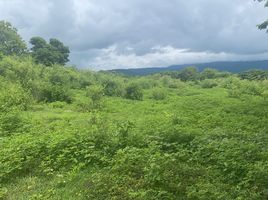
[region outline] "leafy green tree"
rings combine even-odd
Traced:
[[[258,24],[258,28],[262,30],[263,29],[267,29],[268,25],[268,20],[265,21],[259,25]],[[265,5],[263,6],[268,7],[268,0],[256,0],[260,2],[264,1],[265,3]],[[268,30],[267,31],[268,33]]]
[[[18,33],[16,28],[11,25],[11,23],[4,21],[0,21],[0,53],[4,54],[5,55],[21,55],[25,53],[26,53],[27,49],[25,42],[23,41],[21,37]]]
[[[56,64],[64,65],[69,61],[68,57],[70,52],[68,47],[63,45],[63,43],[56,39],[50,39],[49,43],[46,42],[43,38],[39,37],[35,37],[31,38],[30,43],[34,46],[30,49],[32,50],[32,55],[36,62],[39,63],[49,66]]]
[[[55,64],[55,56],[50,45],[48,44],[47,43],[43,38],[39,37],[33,37],[32,39],[31,37],[30,43],[34,46],[30,49],[32,50],[32,55],[36,62],[39,63],[43,64],[47,66],[51,66],[51,65]]]
[[[52,38],[49,43],[52,48],[52,49],[55,54],[56,60],[54,61],[58,64],[64,65],[69,61],[68,56],[69,58],[69,53],[70,53],[69,49],[66,45],[65,47],[64,44],[60,41],[58,39]]]

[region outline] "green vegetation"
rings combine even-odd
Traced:
[[[225,73],[210,69],[199,72],[193,67],[178,71],[139,77],[128,77],[114,73],[85,71],[61,65],[68,61],[54,51],[51,58],[47,49],[56,44],[63,47],[62,43],[52,40],[48,43],[40,38],[35,38],[30,56],[4,55],[0,57],[0,200],[46,200],[71,199],[80,200],[89,199],[104,200],[108,199],[121,200],[171,200],[175,199],[190,200],[258,200],[267,199],[268,191],[268,89],[267,72],[259,71],[251,71],[238,74]],[[41,43],[46,50],[37,45]]]
[[[182,72],[130,78],[119,75],[102,72],[79,71],[73,68],[56,65],[49,67],[36,64],[29,58],[3,57],[0,62],[0,147],[0,167],[1,199],[148,199],[230,199],[257,200],[267,197],[268,173],[268,144],[267,140],[268,122],[267,80],[255,76],[256,72],[237,75],[208,70],[200,73],[191,68]],[[180,73],[184,76],[179,79]]]
[[[268,25],[268,20],[266,20],[259,25],[258,26],[258,27],[260,30],[265,29],[268,31],[267,29]],[[268,1],[266,0],[256,0],[260,2],[265,2],[264,6],[267,7],[268,7]]]
[[[46,42],[43,38],[39,37],[35,37],[31,38],[30,42],[33,46],[31,49],[33,58],[34,58],[37,63],[40,63],[45,65],[50,66],[54,64],[59,64],[64,65],[69,61],[68,56],[69,58],[69,48],[63,45],[63,43],[56,39],[50,39],[49,43]]]
[[[25,42],[22,39],[18,34],[17,31],[17,29],[12,26],[9,22],[1,21],[0,22],[0,53],[4,54],[5,55],[21,55],[25,53],[27,49]]]
[[[136,100],[142,100],[143,98],[143,94],[141,89],[139,85],[137,84],[133,84],[129,85],[126,89],[126,93],[125,97],[129,99]]]

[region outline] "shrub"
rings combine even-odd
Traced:
[[[238,78],[234,76],[229,77],[227,78],[222,81],[220,86],[227,89],[231,89],[235,87],[233,86],[237,86],[239,85],[241,80]]]
[[[264,89],[256,82],[249,81],[245,81],[243,86],[243,90],[245,91],[242,91],[246,94],[259,96],[263,93]]]
[[[164,89],[156,88],[158,89],[153,89],[152,91],[151,98],[155,100],[162,100],[166,99],[167,95],[166,91]]]
[[[138,86],[142,89],[150,89],[156,86],[157,86],[157,82],[155,80],[151,79],[148,77],[144,78],[144,77],[140,78],[134,83],[138,85],[140,85]]]
[[[71,103],[72,101],[72,95],[69,89],[63,86],[59,85],[51,85],[53,84],[42,82],[44,83],[37,83],[32,90],[33,95],[37,101],[51,102],[61,101],[62,102]]]
[[[179,72],[181,73],[178,74],[178,78],[183,81],[194,81],[199,79],[199,76],[198,71],[196,67],[188,67],[186,68]]]
[[[10,111],[12,112],[5,113],[0,115],[0,136],[4,136],[8,135],[12,133],[18,132],[24,125],[25,124],[24,119],[18,111]]]
[[[161,78],[161,81],[164,87],[173,88],[175,89],[180,88],[185,88],[186,84],[187,83],[185,83],[180,80],[172,78],[168,76],[165,76]]]
[[[250,71],[241,72],[239,75],[239,76],[241,79],[254,80],[264,80],[268,78],[268,72],[261,70],[248,70]]]
[[[212,88],[217,86],[218,85],[216,81],[217,80],[211,80],[207,79],[203,81],[200,83],[200,84],[202,88]]]
[[[92,101],[93,107],[96,108],[100,108],[102,105],[102,101],[104,94],[103,87],[99,85],[93,85],[86,88],[86,95],[88,98],[89,96]]]
[[[108,96],[122,96],[123,94],[123,88],[121,84],[120,83],[113,80],[107,80],[104,84],[104,94]]]
[[[223,87],[227,88],[229,97],[232,97],[237,98],[243,95],[251,95],[260,96],[264,92],[264,88],[258,83],[253,81],[243,80],[239,80],[241,79],[234,77],[230,77],[232,78],[229,78],[224,82]]]
[[[210,79],[216,78],[217,73],[219,73],[218,71],[214,69],[207,68],[203,70],[200,74],[200,78],[201,80]]]
[[[16,84],[12,84],[0,78],[0,111],[3,112],[7,112],[15,108],[21,110],[25,110],[30,106],[31,102],[31,97],[27,92],[22,89],[20,85]]]
[[[136,84],[133,84],[129,85],[126,89],[126,93],[125,97],[128,99],[135,100],[142,100],[143,98],[143,94],[141,88]]]
[[[263,81],[259,84],[264,88],[264,90],[268,90],[268,79]]]
[[[44,71],[45,78],[46,80],[54,85],[61,85],[69,88],[76,89],[81,87],[80,78],[82,79],[79,74],[78,70],[75,69],[70,67],[59,66],[55,65],[57,66],[53,66],[53,68],[45,68]]]
[[[31,82],[35,80],[38,80],[38,76],[41,70],[41,66],[35,66],[33,63],[31,58],[25,57],[27,58],[8,57],[4,57],[4,59],[0,61],[0,74],[4,77],[9,81],[16,82],[18,83],[26,90],[30,89]]]
[[[266,99],[268,99],[268,91],[264,91],[262,94],[262,96]]]

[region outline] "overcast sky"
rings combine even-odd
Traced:
[[[40,36],[46,39],[57,38],[70,47],[71,53],[70,57],[71,63],[81,68],[98,69],[153,67],[168,66],[174,64],[194,63],[227,60],[251,60],[268,59],[268,34],[257,29],[256,25],[268,18],[268,8],[264,8],[262,3],[258,3],[253,0],[0,0],[0,20],[6,20],[12,23],[27,43],[32,36]]]

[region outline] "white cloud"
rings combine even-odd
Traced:
[[[153,67],[160,67],[169,66],[175,64],[191,64],[208,62],[219,61],[231,61],[238,60],[242,61],[264,59],[268,58],[268,53],[256,54],[238,54],[219,52],[221,53],[205,52],[196,52],[190,51],[186,49],[177,49],[171,46],[158,46],[151,48],[155,51],[142,55],[138,55],[133,52],[128,54],[123,54],[118,51],[116,46],[114,45],[100,51],[97,56],[92,58],[88,60],[84,59],[82,68],[89,68],[97,70],[111,69],[128,68]]]

